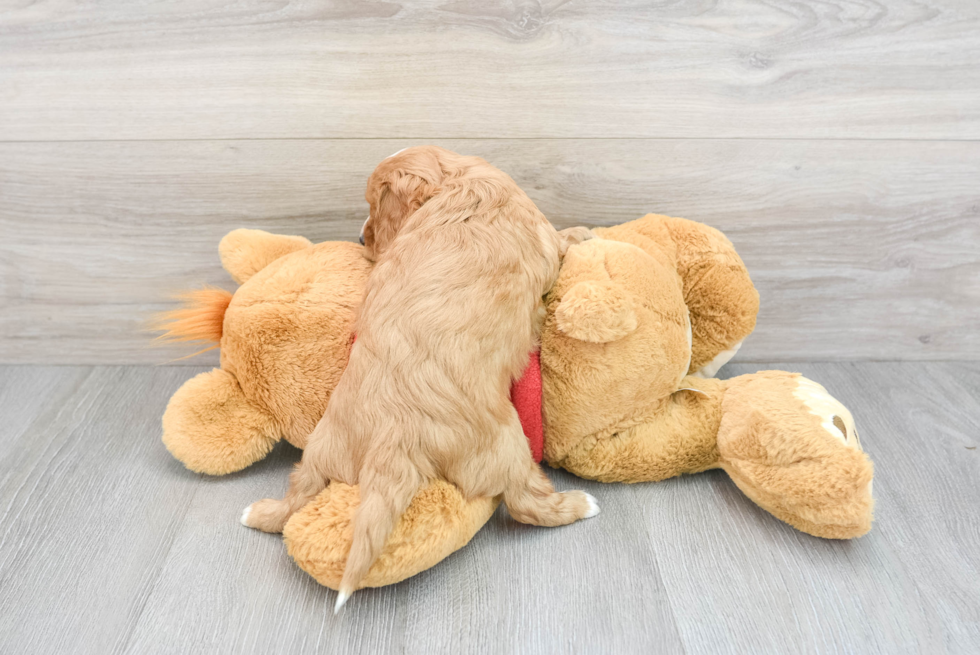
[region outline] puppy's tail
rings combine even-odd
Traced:
[[[335,607],[335,613],[339,611],[363,580],[382,551],[397,521],[409,505],[420,485],[420,476],[415,466],[399,448],[384,455],[371,454],[359,477],[360,493],[360,503],[354,518],[352,545],[346,563]]]

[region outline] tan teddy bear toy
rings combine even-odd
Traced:
[[[850,412],[819,385],[795,373],[767,371],[726,380],[711,379],[754,327],[759,298],[737,253],[722,233],[696,222],[650,214],[621,226],[595,229],[599,238],[571,247],[549,296],[540,353],[541,409],[544,426],[543,461],[586,478],[609,482],[655,481],[721,467],[748,497],[778,518],[809,534],[829,538],[853,538],[868,532],[872,518],[872,463],[862,450]],[[281,437],[300,447],[321,416],[348,358],[354,317],[371,264],[363,258],[361,246],[346,242],[309,243],[306,239],[239,229],[224,237],[219,248],[224,267],[241,286],[234,295],[213,289],[191,293],[187,306],[170,314],[170,338],[220,341],[221,368],[193,377],[174,394],[163,417],[163,440],[170,452],[192,470],[217,475],[239,470],[264,457]],[[497,498],[464,499],[451,484],[437,480],[419,492],[365,581],[366,587],[391,584],[428,568],[467,543],[496,510]],[[352,515],[358,503],[357,488],[334,482],[289,521],[283,533],[290,553],[301,567],[326,586],[337,588],[350,544]]]

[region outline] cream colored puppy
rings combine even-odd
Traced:
[[[464,157],[437,147],[408,148],[383,161],[370,177],[366,196],[372,210],[362,232],[367,256],[377,262],[367,282],[366,293],[355,328],[357,337],[346,369],[330,399],[325,415],[312,433],[284,500],[263,500],[252,505],[243,516],[244,524],[271,532],[281,531],[288,518],[334,480],[360,485],[361,503],[354,519],[354,535],[336,605],[338,610],[364,578],[417,489],[429,479],[443,478],[457,485],[467,497],[501,495],[516,521],[554,527],[597,514],[594,498],[580,491],[557,493],[533,458],[508,392],[513,380],[520,376],[539,337],[542,321],[542,298],[557,277],[561,258],[568,246],[592,235],[582,227],[558,233],[510,177],[477,157]]]

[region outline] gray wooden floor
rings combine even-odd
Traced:
[[[584,652],[823,652],[978,652],[980,640],[980,363],[838,363],[785,365],[822,382],[853,410],[876,468],[877,521],[870,535],[853,542],[824,541],[795,532],[755,507],[718,471],[656,484],[602,485],[550,471],[559,488],[585,488],[601,501],[603,512],[597,519],[556,530],[518,526],[501,511],[467,547],[433,569],[393,587],[359,592],[338,617],[331,614],[334,593],[317,585],[290,561],[279,538],[245,529],[236,521],[242,507],[260,497],[282,492],[297,450],[284,446],[252,469],[220,479],[192,475],[171,458],[159,441],[159,419],[169,395],[196,370],[188,367],[0,367],[0,653],[51,653]],[[770,367],[738,363],[725,371],[732,375]]]

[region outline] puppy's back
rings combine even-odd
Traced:
[[[382,254],[368,280],[366,295],[356,327],[358,335],[345,378],[358,386],[356,394],[335,393],[329,409],[338,422],[357,422],[349,436],[369,442],[356,449],[364,454],[360,477],[362,504],[355,519],[354,539],[340,588],[339,605],[352,593],[379,553],[397,517],[405,510],[421,479],[439,476],[461,485],[466,494],[498,494],[504,482],[489,480],[494,458],[503,457],[507,467],[522,466],[518,447],[527,448],[519,428],[509,398],[510,382],[521,374],[540,331],[542,297],[559,273],[559,237],[552,226],[510,178],[480,160],[414,213]],[[526,452],[527,465],[535,466]]]

